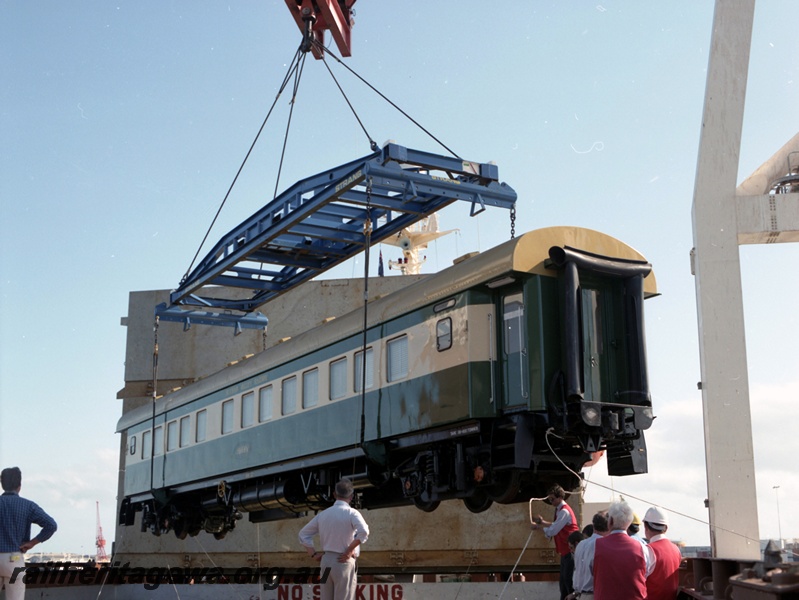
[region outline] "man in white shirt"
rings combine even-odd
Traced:
[[[592,598],[594,586],[593,567],[596,540],[608,534],[608,520],[606,512],[602,511],[595,514],[592,520],[593,530],[592,536],[578,544],[574,554],[575,568],[573,578],[574,593],[569,596],[568,600]]]
[[[299,541],[311,557],[319,560],[322,573],[321,600],[354,600],[357,581],[356,560],[360,551],[360,545],[368,540],[369,529],[360,512],[349,506],[354,494],[353,484],[348,480],[344,478],[336,484],[334,496],[336,500],[333,506],[319,513],[299,531]],[[321,552],[315,551],[313,539],[318,533],[322,548]]]

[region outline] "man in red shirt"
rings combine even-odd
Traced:
[[[580,530],[574,512],[565,501],[565,491],[561,486],[555,485],[549,490],[546,501],[556,507],[555,516],[552,522],[544,520],[540,514],[534,518],[533,530],[541,528],[546,536],[550,539],[554,538],[556,549],[561,558],[560,565],[560,599],[564,600],[573,590],[574,558],[569,547],[568,538],[571,533]]]
[[[669,524],[667,514],[657,507],[650,507],[644,517],[644,527],[646,537],[649,541],[649,546],[656,557],[656,563],[653,571],[646,581],[647,593],[648,600],[674,600],[678,594],[679,586],[679,568],[682,558],[679,548],[665,536]]]
[[[654,567],[654,555],[644,542],[630,537],[626,531],[633,519],[633,510],[625,501],[612,503],[608,510],[610,534],[597,540],[593,567],[595,600],[647,600],[646,579]]]

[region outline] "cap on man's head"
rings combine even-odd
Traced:
[[[653,506],[648,509],[644,517],[644,522],[648,524],[653,530],[659,531],[663,531],[669,524],[668,518],[666,514],[662,509]]]

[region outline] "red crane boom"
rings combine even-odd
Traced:
[[[316,59],[322,58],[320,47],[324,47],[324,30],[329,30],[342,56],[347,57],[351,56],[352,7],[356,0],[285,0],[288,7],[301,31],[305,33],[307,27],[310,27],[312,36],[321,46],[314,45],[311,50]]]

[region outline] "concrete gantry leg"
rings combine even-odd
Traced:
[[[697,302],[711,536],[714,556],[735,559],[758,559],[760,554],[753,450],[736,211],[736,185],[755,0],[717,0],[715,12],[693,206],[694,246],[693,257]]]

